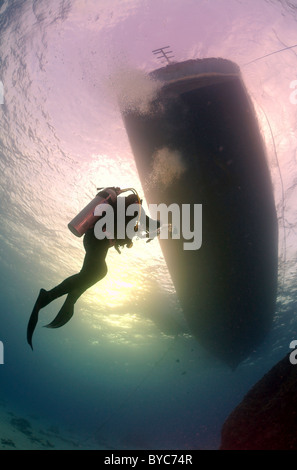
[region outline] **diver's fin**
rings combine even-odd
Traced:
[[[68,302],[67,304],[67,300],[66,300],[61,309],[57,315],[52,322],[47,325],[45,325],[45,327],[50,328],[57,328],[61,327],[67,323],[72,317],[74,312],[74,304]]]
[[[47,293],[48,292],[44,289],[40,289],[39,295],[37,299],[33,309],[28,323],[27,332],[27,341],[33,351],[32,339],[34,331],[38,321],[39,310],[49,303],[48,298],[47,299],[45,298]]]

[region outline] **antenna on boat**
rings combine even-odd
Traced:
[[[161,59],[161,63],[164,63],[166,60],[168,64],[169,63],[171,62],[170,59],[171,59],[175,56],[173,55],[168,55],[173,53],[173,51],[172,50],[166,51],[164,50],[170,48],[170,46],[165,46],[158,49],[152,51],[153,54],[157,56],[157,59]]]

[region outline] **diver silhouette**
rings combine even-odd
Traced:
[[[88,289],[106,276],[108,269],[105,261],[109,248],[114,247],[120,253],[119,247],[126,247],[131,248],[133,244],[132,239],[126,233],[124,239],[111,239],[107,237],[100,239],[96,238],[94,231],[94,224],[85,231],[83,242],[85,250],[85,257],[80,272],[69,277],[52,289],[47,291],[43,287],[40,291],[29,320],[27,330],[27,341],[33,350],[32,339],[34,331],[38,321],[39,311],[53,301],[62,296],[68,294],[62,307],[57,315],[52,322],[45,326],[49,328],[58,328],[64,325],[70,320],[74,313],[74,306],[79,297]],[[141,228],[146,232],[154,223],[158,230],[161,222],[149,218],[140,207],[140,216],[138,222],[135,227],[135,235],[137,235],[137,229]],[[132,204],[136,204],[141,205],[142,202],[136,194],[132,194],[124,198],[125,205],[125,209]],[[135,214],[132,216],[125,215],[125,226],[134,219]],[[116,228],[117,220],[115,209],[114,222],[115,228],[114,233],[117,234]],[[115,208],[115,204],[110,204]]]

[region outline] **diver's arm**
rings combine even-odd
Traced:
[[[139,229],[146,232],[151,232],[151,234],[156,233],[157,235],[157,232],[161,225],[161,223],[159,220],[150,218],[145,212],[143,208],[142,207],[141,211],[139,223]]]
[[[142,238],[148,238],[148,241],[150,241],[159,235],[160,227],[161,227],[161,223],[158,219],[153,219],[146,215],[144,211],[142,211],[142,212],[139,223],[138,231],[138,235],[139,237],[141,231],[142,233],[141,239]]]
[[[145,215],[145,230],[148,231],[150,227],[154,230],[160,229],[161,223],[159,220],[150,218],[149,216]]]

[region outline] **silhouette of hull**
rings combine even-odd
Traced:
[[[254,110],[241,78],[238,65],[223,59],[204,59],[172,64],[152,72],[151,77],[162,82],[157,99],[151,103],[151,113],[140,114],[135,111],[123,112],[123,117],[148,204],[202,204],[202,247],[196,251],[183,249],[184,240],[159,240],[185,316],[192,333],[208,351],[234,368],[258,346],[270,329],[274,312],[277,286],[278,244],[278,228],[272,186],[264,149]],[[156,153],[165,148],[170,152],[179,152],[183,168],[169,183],[160,173],[160,182],[155,169]],[[148,184],[153,174],[154,178],[153,184]]]

